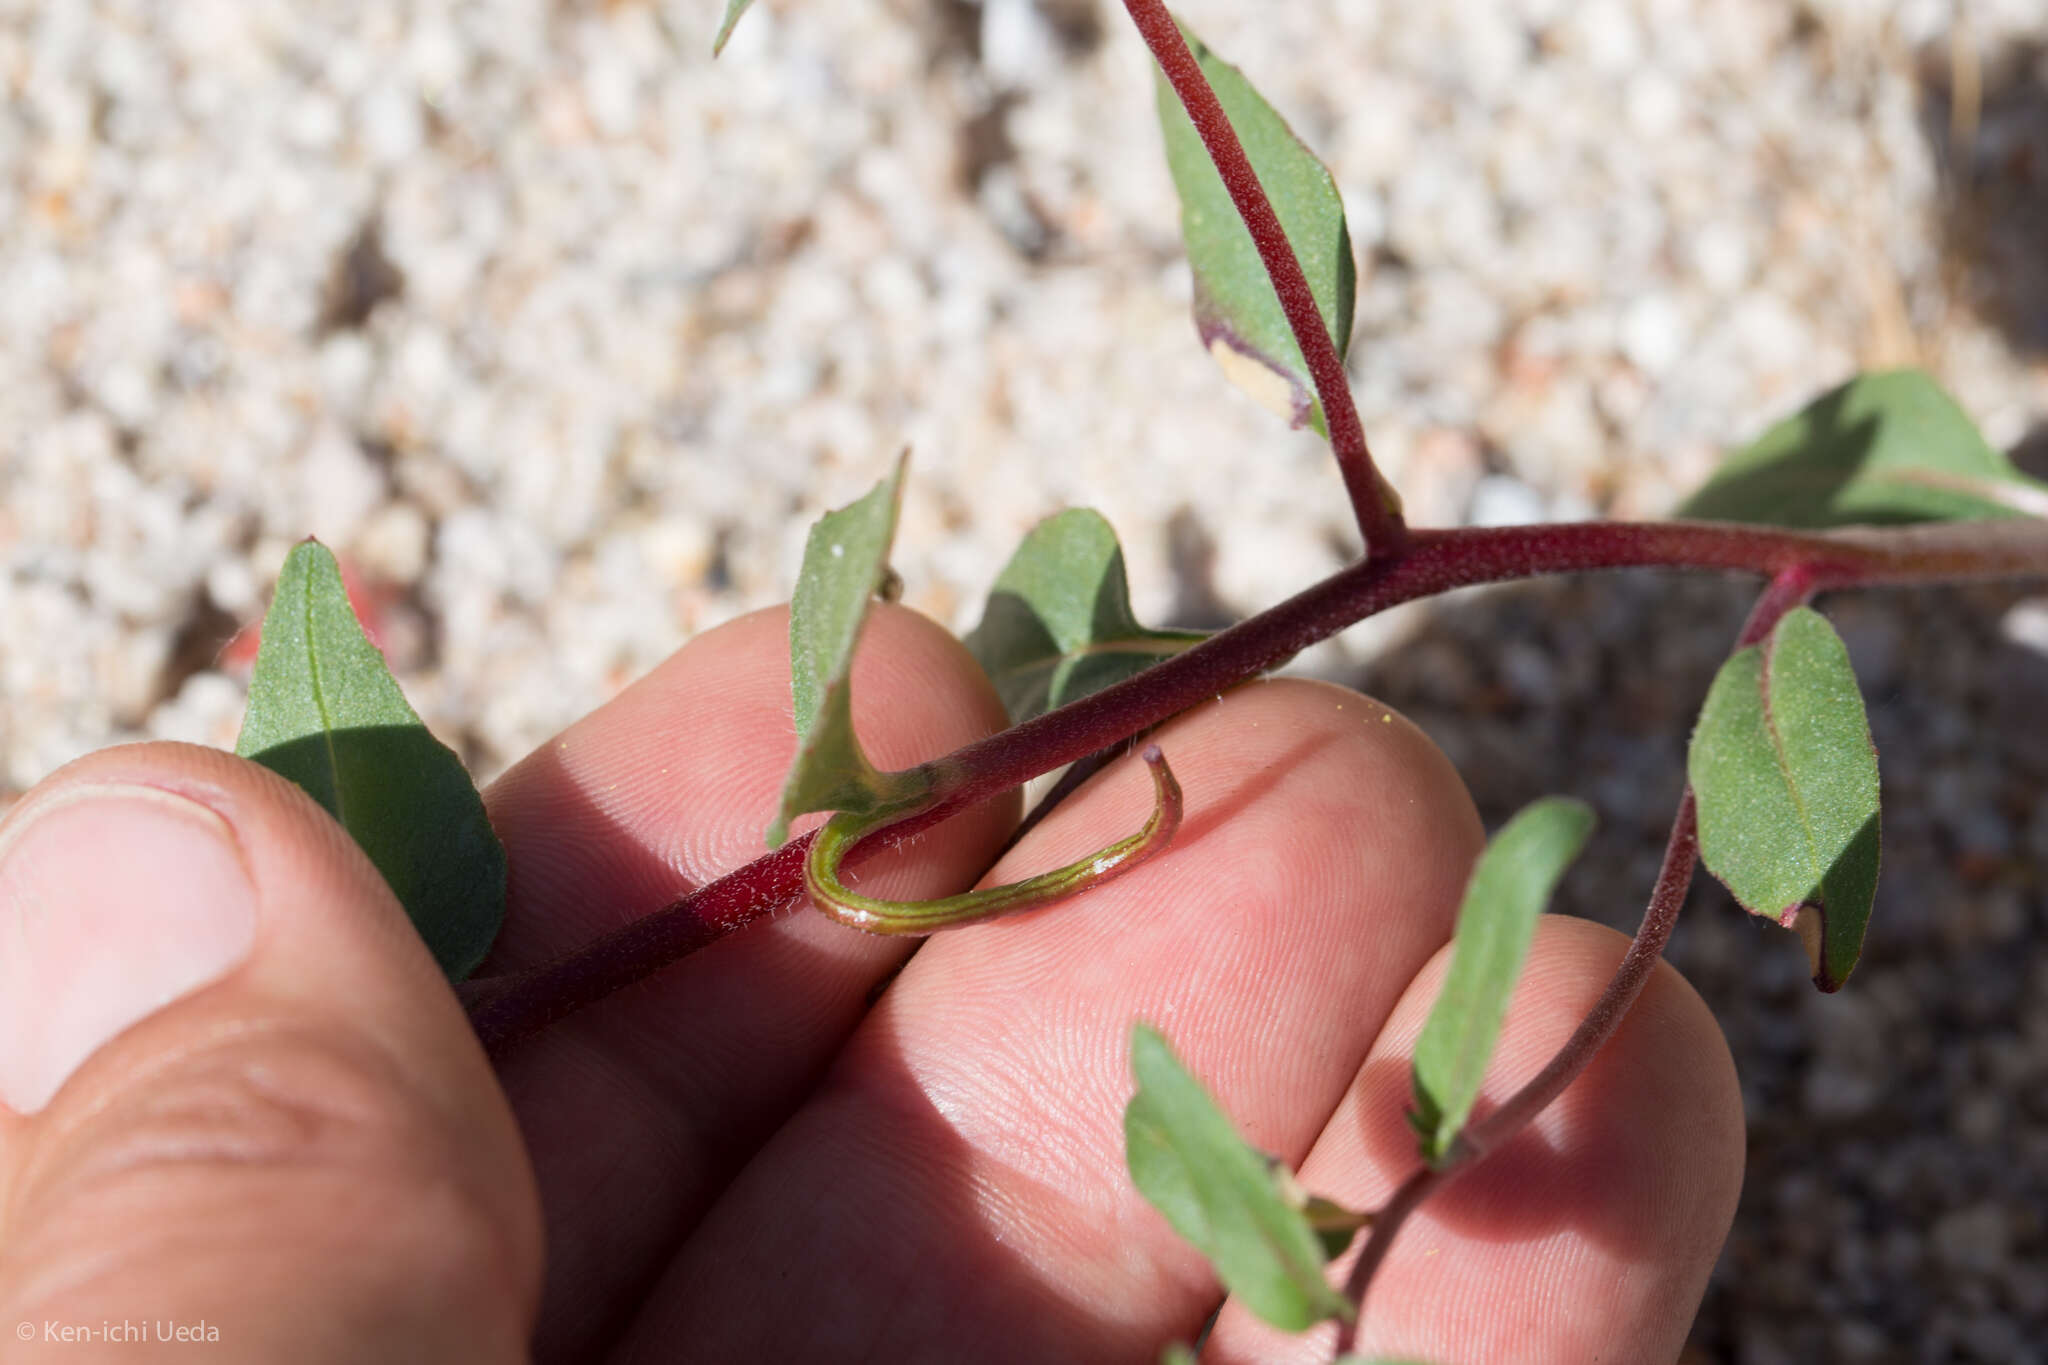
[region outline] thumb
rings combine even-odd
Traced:
[[[0,822],[0,1337],[7,1360],[131,1358],[137,1341],[205,1340],[210,1360],[456,1360],[521,1358],[538,1296],[541,1248],[534,1180],[506,1102],[457,1003],[380,876],[342,830],[297,789],[256,766],[215,751],[159,743],[100,752],[52,776]]]

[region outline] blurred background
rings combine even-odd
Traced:
[[[0,807],[76,754],[140,736],[233,744],[254,621],[288,546],[312,533],[342,554],[408,696],[485,780],[708,626],[787,596],[809,520],[865,490],[906,443],[914,458],[896,559],[911,604],[962,630],[1020,534],[1063,504],[1096,505],[1122,532],[1142,619],[1211,627],[1264,606],[1344,563],[1357,541],[1327,456],[1223,383],[1196,343],[1144,52],[1108,0],[761,0],[713,64],[720,0],[0,1]],[[1350,366],[1376,452],[1419,525],[1661,515],[1735,443],[1858,368],[1925,365],[2025,467],[2048,473],[2048,17],[2037,0],[1469,0],[1417,6],[1354,0],[1186,0],[1181,16],[1249,75],[1332,167],[1347,200],[1362,289]],[[1833,603],[1871,697],[1887,785],[1887,874],[1867,965],[1841,997],[1813,995],[1796,944],[1704,892],[1672,951],[1727,1023],[1751,1106],[1752,1164],[1743,1212],[1690,1348],[1694,1361],[2043,1361],[2048,1311],[2048,1070],[2048,598],[2002,589]],[[1296,669],[1370,688],[1420,719],[1466,771],[1490,824],[1543,790],[1587,795],[1606,822],[1564,908],[1627,924],[1640,908],[1679,786],[1689,720],[1747,601],[1740,586],[1620,578],[1471,594],[1371,622],[1297,660]]]

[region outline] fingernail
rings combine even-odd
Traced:
[[[0,1101],[19,1113],[38,1112],[88,1056],[131,1024],[224,975],[248,956],[255,932],[256,896],[230,827],[217,813],[185,797],[153,787],[108,784],[71,787],[36,800],[0,831]]]

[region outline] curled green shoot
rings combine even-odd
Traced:
[[[925,901],[888,901],[861,895],[839,882],[840,861],[863,837],[902,817],[903,811],[860,814],[841,812],[828,821],[811,844],[805,863],[805,885],[814,904],[834,921],[875,934],[919,935],[1043,906],[1094,887],[1127,871],[1165,848],[1180,825],[1183,807],[1182,791],[1158,745],[1152,744],[1141,753],[1154,783],[1154,810],[1137,832],[1075,863],[1014,883]]]

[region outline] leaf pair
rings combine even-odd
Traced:
[[[931,765],[882,773],[866,757],[853,728],[849,690],[853,656],[867,611],[889,575],[887,562],[900,504],[904,459],[865,497],[820,519],[808,539],[790,616],[793,709],[799,744],[768,839],[775,846],[786,840],[790,819],[809,811],[834,811],[806,854],[806,885],[815,906],[838,921],[870,932],[918,934],[1045,905],[1118,876],[1164,849],[1179,826],[1181,791],[1156,744],[1143,753],[1155,787],[1154,813],[1138,831],[1074,863],[1018,882],[925,901],[899,902],[867,897],[842,884],[839,863],[862,838],[940,800],[939,770]],[[1144,631],[1130,615],[1120,550],[1106,524],[1093,513],[1077,512],[1054,518],[1035,531],[1006,568],[971,647],[1005,691],[1007,703],[1018,720],[1108,685],[1204,637],[1197,634]]]

